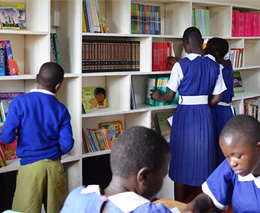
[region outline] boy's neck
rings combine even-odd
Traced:
[[[37,89],[39,89],[46,90],[55,94],[56,92],[56,91],[45,87],[39,84],[37,84]]]

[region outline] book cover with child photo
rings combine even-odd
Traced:
[[[107,108],[106,95],[106,89],[103,87],[86,87],[82,88],[82,104],[85,111],[91,109],[100,109]]]

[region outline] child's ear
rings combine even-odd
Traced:
[[[56,93],[59,89],[61,85],[61,83],[58,83],[55,87],[55,88]]]
[[[36,77],[36,81],[38,84],[39,78],[38,80],[39,74],[37,74]]]
[[[260,140],[257,144],[258,153],[260,154]]]
[[[143,183],[141,184],[146,185],[146,181],[147,182],[150,171],[151,170],[147,167],[144,167],[140,169],[137,174],[137,179],[138,183]]]

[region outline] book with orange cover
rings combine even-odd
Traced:
[[[101,129],[106,129],[111,142],[114,142],[123,131],[123,122],[121,121],[110,121],[112,122],[108,122],[100,123],[99,125]]]

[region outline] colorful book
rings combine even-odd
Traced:
[[[23,30],[27,29],[26,24],[25,3],[17,3],[1,2],[0,5],[0,29],[10,29]]]
[[[234,82],[234,93],[240,93],[245,92],[244,88],[243,87],[242,80],[241,76],[240,71],[235,71],[233,72]]]
[[[11,142],[13,143],[7,144],[3,144],[1,140],[0,141],[0,148],[2,151],[4,155],[5,160],[10,160],[15,159],[17,158],[16,153],[17,137],[16,137],[15,141]]]
[[[5,76],[5,44],[1,43],[0,44],[0,76]]]
[[[155,123],[156,131],[158,132],[163,136],[171,135],[170,134],[171,130],[171,126],[169,122],[168,123],[168,118],[172,116],[173,114],[173,112],[171,111],[165,111],[161,112],[156,112],[155,115]]]
[[[85,111],[89,109],[98,109],[107,108],[106,95],[106,91],[105,87],[85,87],[83,88],[82,89],[82,103],[85,110]]]
[[[17,66],[18,67],[15,61],[12,51],[10,40],[2,40],[4,41],[0,41],[1,44],[5,44],[5,51],[6,55],[5,60],[5,74],[8,75],[17,75],[18,72],[19,74],[19,70],[17,70]]]
[[[0,150],[0,168],[7,166],[7,164],[3,153],[1,149]]]
[[[100,128],[102,129],[106,129],[109,137],[110,141],[113,143],[123,131],[123,122],[121,121],[113,121],[109,122],[104,122],[99,124]]]

